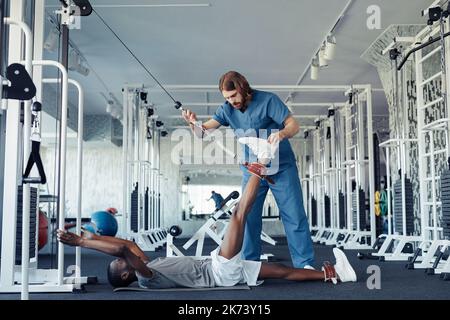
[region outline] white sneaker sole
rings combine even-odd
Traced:
[[[344,271],[346,272],[344,281],[340,280],[343,282],[349,282],[347,281],[355,282],[357,281],[357,277],[355,272],[353,268],[349,262],[344,252],[341,250],[337,248],[333,248],[333,252],[336,258],[336,260],[342,261],[344,266]]]

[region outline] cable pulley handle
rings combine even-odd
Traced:
[[[239,192],[237,191],[233,191],[224,199],[216,210],[217,211],[223,208],[226,204],[226,203],[232,199],[237,199],[239,196]]]

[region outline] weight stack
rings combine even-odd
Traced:
[[[155,212],[156,202],[155,191],[153,190],[150,195],[150,211],[152,212],[151,217],[151,227],[153,228],[155,225]]]
[[[331,216],[330,199],[326,194],[324,199],[325,213],[325,226],[326,228],[330,228],[331,226]]]
[[[358,201],[356,192],[352,192],[352,214],[354,230],[358,230],[362,231],[366,229],[366,202],[365,193],[363,189],[359,188],[358,190],[359,196],[359,203],[357,203]],[[357,209],[359,206],[359,227],[357,224]]]
[[[144,200],[144,222],[145,230],[149,230],[149,188],[147,188],[145,193]]]
[[[366,196],[364,190],[360,188],[359,191],[359,206],[360,218],[360,222],[359,229],[362,230],[366,230],[367,228],[367,223],[366,200]]]
[[[377,237],[383,233],[383,224],[381,214],[379,215],[381,216],[375,216],[376,231],[376,235]]]
[[[393,188],[393,196],[394,204],[393,208],[394,220],[395,231],[402,234],[403,230],[402,195],[402,184],[401,179],[394,183]],[[405,193],[406,215],[406,235],[411,235],[414,231],[414,222],[413,199],[413,192],[412,185],[411,181],[407,178],[405,178]]]
[[[355,191],[353,191],[351,195],[352,203],[352,218],[353,230],[356,230],[357,222],[357,196]]]
[[[131,196],[131,201],[130,220],[130,227],[131,231],[136,232],[138,232],[138,186],[136,183],[136,188],[132,191]]]
[[[312,226],[317,226],[317,202],[315,198],[313,196],[311,199],[311,222]]]
[[[442,212],[442,221],[443,233],[444,239],[450,239],[450,170],[445,170],[441,175],[441,190]]]
[[[156,223],[156,227],[160,227],[160,223],[161,209],[161,195],[162,194],[158,193],[158,208]]]
[[[339,227],[340,229],[344,229],[346,226],[346,201],[345,197],[343,193],[339,192]]]
[[[30,187],[30,225],[29,232],[30,230],[29,239],[29,258],[35,258],[36,254],[36,250],[37,214],[37,189]],[[17,265],[21,265],[22,243],[22,223],[23,217],[22,213],[23,203],[23,186],[18,186],[17,209],[16,239],[15,264]]]

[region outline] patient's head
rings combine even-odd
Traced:
[[[127,287],[133,282],[137,280],[135,270],[123,259],[119,258],[114,260],[109,264],[107,272],[108,280],[110,284],[114,287]]]

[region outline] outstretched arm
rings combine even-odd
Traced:
[[[84,238],[70,232],[61,230],[57,230],[57,236],[59,241],[70,246],[78,246],[95,250],[117,257],[125,259],[129,265],[130,265],[144,277],[152,277],[152,272],[146,265],[148,259],[144,254],[145,262],[140,256],[134,252],[133,248],[137,246],[130,241],[116,238],[104,236],[93,235],[93,238]],[[139,252],[144,253],[138,248]],[[123,241],[116,241],[121,240]]]
[[[109,242],[114,243],[121,244],[126,246],[145,263],[149,261],[148,257],[145,254],[134,242],[127,240],[115,237],[107,236],[105,236],[94,234],[86,230],[83,230],[83,238],[85,238],[93,240],[100,240]]]
[[[85,248],[93,249],[107,254],[118,257],[123,257],[123,250],[127,245],[119,243],[100,239],[86,238],[81,237],[71,232],[63,230],[57,230],[57,236],[59,241],[65,244],[72,246],[77,246]]]

